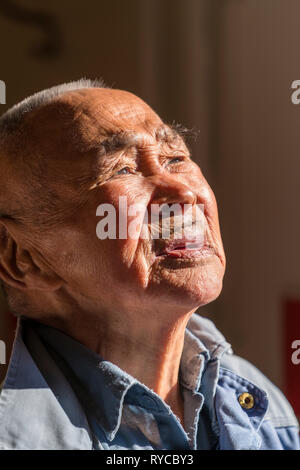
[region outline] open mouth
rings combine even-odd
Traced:
[[[205,255],[214,251],[211,245],[203,240],[189,240],[185,239],[175,240],[161,240],[157,239],[159,240],[155,240],[155,255],[158,257],[171,257],[175,258],[192,257],[201,255]]]

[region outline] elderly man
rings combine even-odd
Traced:
[[[221,291],[225,262],[214,195],[199,168],[192,160],[180,131],[166,125],[148,105],[131,93],[106,88],[99,82],[81,80],[46,90],[26,99],[4,114],[0,120],[0,273],[11,309],[18,317],[18,328],[9,366],[0,397],[0,449],[295,449],[299,448],[298,423],[290,406],[279,390],[248,362],[234,355],[230,346],[210,321],[195,314],[196,309],[214,300]],[[144,224],[143,220],[153,207],[165,207],[173,204],[191,207],[190,225],[192,235],[176,236],[176,216],[170,213],[171,232],[168,238],[141,235],[146,224],[153,236],[151,222]],[[131,221],[130,206],[138,203],[141,210],[135,218],[137,236],[120,235],[118,229],[115,237],[99,237],[99,215],[104,215],[103,207],[113,207],[117,216],[124,213],[120,201],[126,202],[125,214]],[[195,224],[198,207],[203,207],[201,223]],[[162,219],[158,213],[156,228],[161,234]]]

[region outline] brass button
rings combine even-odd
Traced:
[[[238,397],[239,403],[243,409],[252,409],[254,406],[254,397],[250,393],[244,392],[246,393],[243,393]]]

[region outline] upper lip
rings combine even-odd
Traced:
[[[204,240],[196,239],[198,238],[192,239],[183,238],[179,239],[169,240],[162,239],[158,239],[154,240],[154,249],[156,256],[159,256],[167,254],[172,251],[182,249],[201,249],[205,246],[209,246]]]

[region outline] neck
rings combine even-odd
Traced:
[[[191,314],[187,314],[166,325],[162,326],[160,321],[151,323],[144,318],[139,318],[139,321],[132,321],[127,317],[114,321],[110,318],[106,322],[102,317],[97,328],[93,321],[93,335],[82,337],[80,332],[71,329],[68,333],[90,348],[96,351],[100,356],[116,365],[137,379],[160,396],[180,419],[183,425],[183,404],[178,377],[181,357],[183,348],[185,327]],[[97,331],[97,337],[94,336],[94,331]],[[161,317],[164,318],[163,311]]]
[[[97,352],[103,357],[116,364],[133,376],[137,378],[163,398],[164,400],[178,382],[178,376],[180,360],[182,352],[184,339],[184,332],[188,318],[186,317],[181,318],[167,325],[161,325],[161,323],[149,322],[142,318],[137,322],[130,322],[127,316],[126,321],[123,320],[114,324],[110,322],[101,328],[101,333],[97,347]]]
[[[143,311],[129,312],[112,312],[102,311],[97,314],[88,310],[77,307],[76,311],[72,305],[72,315],[66,315],[63,320],[54,320],[54,316],[39,320],[63,331],[67,334],[97,353],[103,358],[115,364],[123,370],[137,379],[160,396],[171,408],[173,412],[177,415],[183,424],[183,402],[179,382],[179,370],[184,341],[185,329],[189,318],[196,309],[185,312],[179,312],[159,310],[154,308],[148,312]]]
[[[101,356],[115,364],[137,379],[160,396],[171,408],[183,423],[183,403],[178,379],[180,363],[184,340],[184,331],[189,317],[185,316],[165,326],[148,322],[144,319],[137,322],[123,321],[114,325],[110,322],[102,329],[97,347],[97,351]]]

